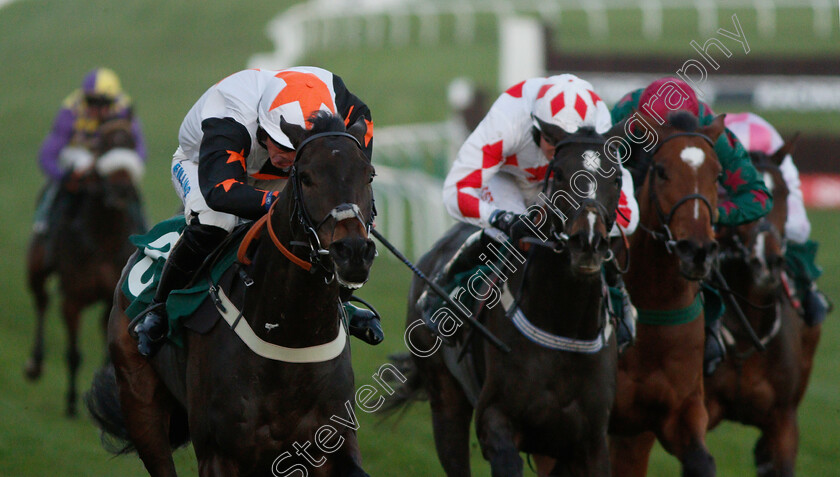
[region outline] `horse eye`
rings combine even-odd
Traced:
[[[301,173],[300,176],[300,180],[303,185],[308,187],[312,185],[312,180],[309,174],[305,173]]]
[[[376,174],[375,172],[371,172],[368,183],[372,183],[374,178],[375,176],[376,178]]]
[[[668,180],[668,177],[666,172],[664,166],[658,164],[654,167],[658,177],[663,180]]]

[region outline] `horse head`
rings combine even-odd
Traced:
[[[138,186],[144,172],[144,164],[141,157],[135,152],[136,140],[130,120],[125,119],[114,119],[101,124],[92,152],[97,156],[94,169],[103,199],[103,204],[110,208],[123,210],[133,203],[139,202]]]
[[[737,227],[735,232],[738,242],[743,249],[744,258],[749,266],[752,280],[754,285],[766,291],[775,290],[781,283],[781,275],[784,265],[785,237],[785,224],[787,220],[787,200],[789,192],[781,170],[779,166],[786,156],[792,152],[798,135],[786,142],[772,156],[759,151],[751,151],[750,156],[754,166],[762,174],[765,184],[773,199],[773,207],[767,215],[754,222]]]
[[[722,169],[714,149],[714,144],[724,131],[724,115],[718,116],[708,127],[699,127],[697,118],[687,112],[678,112],[670,115],[667,123],[655,129],[660,140],[650,153],[648,169],[639,194],[640,208],[646,203],[652,204],[653,213],[641,213],[641,226],[646,229],[656,238],[664,242],[667,250],[678,257],[681,276],[693,281],[700,280],[709,274],[718,252],[713,228],[717,207],[717,181]]]
[[[290,175],[291,191],[295,212],[313,251],[313,258],[329,273],[334,273],[339,283],[348,288],[359,288],[367,281],[372,263],[376,254],[375,243],[367,236],[375,214],[371,183],[375,174],[374,168],[362,149],[367,127],[362,117],[347,130],[341,117],[320,111],[309,118],[312,128],[308,130],[281,119],[281,129],[289,138],[297,153]]]
[[[542,135],[555,146],[555,154],[549,165],[544,184],[543,194],[550,204],[551,214],[543,212],[550,220],[542,219],[541,223],[547,222],[552,236],[562,244],[569,253],[572,273],[584,275],[595,275],[600,272],[602,263],[612,257],[609,245],[609,233],[616,220],[616,209],[619,203],[622,176],[620,170],[602,157],[600,153],[612,131],[605,136],[597,133],[591,128],[582,128],[574,133],[568,133],[555,126],[541,123]]]

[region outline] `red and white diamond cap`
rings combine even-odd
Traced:
[[[580,127],[593,127],[597,133],[604,133],[610,129],[612,122],[609,110],[603,100],[595,93],[591,84],[570,73],[548,77],[538,91],[532,110],[532,116],[535,127],[540,128],[538,119],[544,123],[556,125],[568,133],[575,133]]]

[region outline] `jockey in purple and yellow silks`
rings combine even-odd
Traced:
[[[120,118],[132,120],[133,131],[136,142],[136,151],[144,161],[146,157],[146,148],[139,122],[133,115],[131,99],[122,91],[119,78],[112,70],[105,68],[97,68],[88,73],[85,77],[80,88],[72,92],[63,102],[62,108],[57,114],[51,131],[42,144],[39,156],[39,163],[44,173],[53,180],[60,180],[64,172],[59,159],[64,148],[68,146],[87,146],[95,137],[100,125],[107,120]]]
[[[51,131],[42,143],[39,155],[39,165],[49,181],[42,195],[37,208],[34,227],[36,233],[45,233],[48,228],[60,182],[69,171],[81,173],[94,164],[90,149],[96,139],[99,128],[104,122],[114,119],[126,119],[132,121],[132,130],[136,144],[135,151],[143,162],[146,158],[146,149],[139,121],[134,117],[131,99],[122,90],[118,76],[109,68],[96,68],[88,73],[83,80],[80,88],[72,92],[63,102],[62,107],[55,117]]]
[[[723,170],[718,183],[726,190],[728,199],[718,204],[716,225],[735,226],[758,220],[772,210],[772,197],[765,184],[762,176],[754,167],[745,148],[731,130],[725,129],[713,147]],[[671,112],[686,111],[698,118],[700,125],[707,126],[716,118],[711,108],[706,104],[698,100],[693,89],[682,80],[670,76],[655,81],[645,88],[633,91],[624,96],[613,108],[611,112],[613,122],[619,122],[637,113],[652,126],[664,123]],[[721,335],[719,319],[706,319],[706,343],[704,357],[704,371],[707,375],[712,373],[725,356],[725,349]],[[633,154],[625,164],[628,169],[640,171],[645,168],[634,160],[637,156]],[[634,173],[634,178],[644,177]]]

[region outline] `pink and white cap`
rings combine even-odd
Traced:
[[[771,156],[784,144],[784,140],[772,125],[758,115],[748,112],[742,113],[731,113],[726,115],[725,120],[725,125],[738,139],[748,151],[759,151]]]

